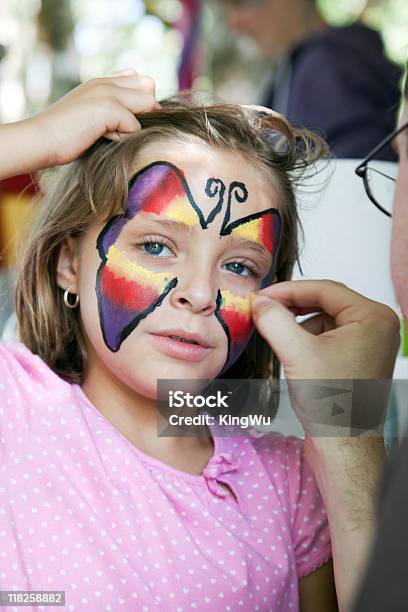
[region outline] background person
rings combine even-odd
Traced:
[[[340,27],[329,27],[320,14],[315,0],[220,0],[226,11],[227,25],[234,32],[247,35],[255,40],[263,56],[276,62],[276,68],[271,86],[262,104],[283,114],[292,122],[321,132],[337,158],[361,158],[393,129],[400,96],[399,91],[400,69],[386,58],[380,35],[360,22]],[[395,160],[395,154],[389,146],[381,150],[380,160]]]

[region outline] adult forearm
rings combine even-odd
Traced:
[[[344,438],[322,437],[305,439],[305,451],[307,459],[313,471],[326,507],[331,535],[335,581],[340,612],[345,612],[350,609],[355,591],[360,581],[365,567],[373,536],[375,525],[375,516],[374,505],[378,484],[386,458],[383,440],[378,438]]]

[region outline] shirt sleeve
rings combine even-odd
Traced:
[[[16,442],[16,438],[22,436],[22,430],[19,426],[18,420],[20,415],[21,401],[21,397],[18,390],[18,374],[14,357],[8,350],[6,344],[0,344],[0,465],[2,465],[10,458],[12,450]]]
[[[262,460],[277,494],[282,508],[286,515],[295,557],[298,579],[315,571],[332,557],[331,542],[327,514],[314,476],[305,456],[303,439],[292,436],[285,436],[277,432],[270,432],[256,439],[253,443]]]
[[[295,437],[285,437],[286,453],[287,489],[289,500],[289,510],[291,517],[292,537],[296,560],[298,577],[301,578],[315,571],[332,557],[330,534],[326,511],[312,471],[305,456],[303,440]]]
[[[57,401],[68,393],[69,385],[48,368],[38,355],[34,355],[24,344],[16,342],[0,343],[0,466],[12,459],[17,447],[23,448],[27,437],[34,435],[37,428],[41,426],[41,419],[38,415],[46,416],[47,403],[53,399]],[[37,418],[33,417],[35,409],[37,413]]]

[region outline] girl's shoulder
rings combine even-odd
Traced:
[[[5,343],[0,343],[0,466],[15,458],[15,453],[27,448],[31,437],[35,437],[39,429],[48,427],[50,411],[66,402],[70,395],[70,385],[55,374],[39,356],[34,354],[21,342],[10,341]]]
[[[228,439],[224,438],[223,446],[225,450],[230,450],[239,461],[244,464],[248,473],[262,470],[278,494],[287,501],[289,495],[298,495],[305,482],[313,482],[313,476],[305,457],[304,448],[304,440],[292,435],[288,436],[276,431],[249,434]]]
[[[309,489],[312,494],[317,488],[312,471],[305,456],[303,439],[292,435],[285,435],[281,433],[273,431],[256,438],[252,439],[252,446],[257,456],[271,481],[276,485],[278,491],[284,489],[292,500],[299,497],[304,494],[305,489]]]
[[[10,393],[17,396],[47,391],[52,393],[66,391],[69,384],[63,380],[54,372],[49,367],[39,356],[31,352],[23,343],[14,341],[0,343],[0,396],[3,400]]]
[[[291,435],[285,435],[276,431],[271,431],[254,436],[251,436],[251,443],[257,455],[268,471],[277,471],[287,472],[294,467],[300,467],[304,459],[304,439]]]

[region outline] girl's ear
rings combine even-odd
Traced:
[[[72,236],[68,236],[62,243],[58,259],[57,270],[57,282],[60,288],[65,289],[69,288],[71,293],[79,293],[79,279],[78,277],[79,263],[78,242]]]

